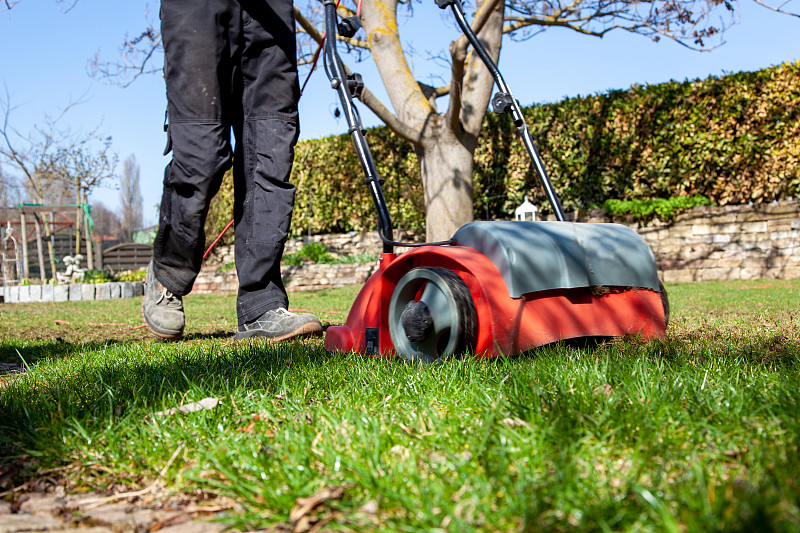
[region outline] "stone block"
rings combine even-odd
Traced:
[[[766,279],[775,279],[782,280],[795,279],[800,278],[800,267],[790,266],[788,267],[770,268],[766,271],[764,277]]]
[[[54,285],[43,285],[41,288],[41,300],[39,301],[46,302],[54,302]]]
[[[742,268],[764,268],[765,264],[765,258],[761,254],[757,255],[749,255],[743,259],[741,264]]]
[[[105,282],[107,283],[103,283],[95,284],[95,300],[107,300],[111,298],[111,294],[110,287],[111,283]]]
[[[740,273],[740,268],[706,268],[702,270],[701,281],[722,281],[726,280],[739,279]]]
[[[800,238],[800,231],[788,228],[776,229],[771,228],[767,233],[771,239],[795,239]]]
[[[757,266],[755,267],[742,267],[740,270],[740,279],[747,280],[753,280],[760,279],[764,278],[767,271],[765,267],[761,266]]]
[[[742,258],[723,258],[718,260],[713,263],[716,268],[725,269],[735,269],[741,268],[743,260]]]
[[[122,282],[111,282],[109,289],[109,299],[117,299],[121,298],[121,290]]]
[[[752,234],[742,233],[736,236],[736,241],[740,243],[754,243],[760,241],[764,236],[757,234]]]
[[[767,233],[768,229],[768,225],[766,220],[760,220],[758,221],[744,222],[741,227],[741,231],[745,233]]]
[[[723,249],[721,257],[724,258],[734,258],[743,259],[748,256],[747,252],[742,249],[736,245],[731,245],[733,246],[728,246]]]
[[[790,231],[800,229],[795,223],[798,219],[793,218],[789,219],[772,219],[768,220],[768,231],[772,232],[779,231]]]
[[[785,267],[788,263],[788,258],[778,255],[771,255],[765,259],[765,265],[770,269],[781,269]]]
[[[19,292],[18,303],[30,303],[30,286],[18,286]]]
[[[19,286],[9,286],[5,288],[5,303],[19,303]]]
[[[788,280],[789,279],[795,279],[800,278],[800,267],[794,266],[786,266],[780,273],[780,279]]]
[[[728,211],[723,211],[718,213],[714,213],[709,216],[710,219],[713,224],[721,225],[725,225],[738,222],[737,213]]]
[[[95,300],[95,284],[84,283],[80,285],[81,287],[81,299],[84,301]]]
[[[45,514],[38,514],[18,513],[14,514],[3,515],[0,525],[0,532],[23,532],[46,531],[53,531],[64,528],[64,523],[60,520],[52,516]]]
[[[29,292],[28,297],[30,302],[42,302],[42,285],[32,285],[27,288],[29,288]]]
[[[69,301],[81,301],[82,297],[81,284],[75,283],[69,284]]]
[[[795,215],[798,213],[800,204],[796,201],[789,202],[780,202],[763,205],[759,207],[759,211],[771,217],[777,217],[783,215]]]
[[[662,272],[663,278],[665,283],[672,283],[693,282],[699,280],[701,271],[697,269],[687,268],[688,269],[672,270],[667,270]]]
[[[710,235],[713,231],[713,227],[711,224],[703,223],[696,223],[691,225],[691,231],[693,235]]]
[[[64,302],[68,301],[69,295],[69,287],[66,285],[53,285],[53,302]]]
[[[776,239],[771,242],[774,248],[785,250],[788,249],[795,249],[800,247],[800,240],[796,239]]]
[[[121,285],[121,298],[132,298],[138,296],[137,291],[138,288],[137,285],[140,285],[136,282],[126,282]]]
[[[751,223],[764,222],[766,216],[762,213],[759,213],[752,209],[747,211],[741,212],[737,218],[737,220],[743,223]]]

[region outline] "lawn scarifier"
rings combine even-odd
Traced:
[[[325,47],[326,70],[337,93],[378,215],[378,230],[384,246],[378,271],[369,279],[354,304],[344,326],[328,328],[325,341],[327,350],[354,351],[376,356],[400,355],[409,360],[429,362],[466,351],[481,357],[516,355],[541,345],[572,338],[639,334],[649,338],[664,337],[667,320],[666,294],[658,278],[654,256],[648,245],[633,229],[617,224],[569,223],[530,134],[520,108],[492,59],[467,22],[459,0],[436,0],[440,8],[449,7],[474,50],[489,69],[499,90],[492,101],[496,113],[510,113],[539,177],[557,222],[472,222],[460,228],[449,241],[422,244],[394,242],[392,223],[377,171],[353,100],[364,88],[359,74],[347,74],[336,49],[337,35],[352,37],[360,25],[354,16],[337,23],[336,0],[324,0],[326,32]],[[413,246],[413,250],[397,256],[394,246]]]

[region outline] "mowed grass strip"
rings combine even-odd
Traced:
[[[47,469],[62,468],[73,490],[142,488],[159,478],[170,492],[225,496],[237,504],[223,516],[233,526],[255,529],[286,522],[297,500],[336,486],[344,489],[317,510],[329,529],[361,531],[796,531],[800,528],[798,439],[800,344],[798,317],[800,281],[761,281],[669,285],[673,316],[666,340],[614,339],[595,346],[552,345],[513,359],[473,360],[465,357],[427,366],[347,354],[328,354],[317,339],[278,345],[262,342],[233,343],[230,336],[235,325],[232,296],[188,296],[188,340],[172,343],[153,340],[140,328],[139,302],[9,305],[0,308],[0,363],[20,366],[24,371],[3,375],[0,384],[0,460],[8,483],[28,482]],[[292,294],[292,308],[311,309],[331,324],[342,323],[357,288]],[[221,400],[214,409],[164,416],[155,413],[209,397]]]

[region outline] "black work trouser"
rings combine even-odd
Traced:
[[[290,225],[295,190],[289,180],[299,128],[297,112],[299,93],[292,0],[162,0],[161,9],[170,139],[174,157],[166,169],[158,232],[154,244],[154,272],[157,279],[176,296],[190,292],[201,266],[205,245],[204,225],[211,199],[219,190],[223,175],[234,163],[235,260],[239,282],[237,316],[240,323],[251,321],[270,309],[288,306],[288,299],[280,275],[280,261]],[[231,150],[231,129],[235,138],[235,151]]]

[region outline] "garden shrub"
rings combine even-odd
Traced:
[[[702,196],[719,205],[770,202],[800,195],[800,60],[751,72],[743,72],[699,80],[647,85],[524,108],[525,117],[551,178],[566,210],[583,209],[612,200],[656,201],[651,208],[657,216],[675,209],[660,201],[672,198]],[[291,230],[293,235],[375,230],[376,216],[350,136],[344,134],[298,143],[292,180],[298,188]],[[508,116],[489,113],[482,127],[474,165],[474,211],[477,218],[506,218],[526,195],[547,213],[549,206],[523,146]],[[424,200],[416,155],[412,146],[385,127],[376,127],[366,133],[380,176],[385,180],[384,192],[395,226],[420,230],[424,224]],[[207,232],[212,240],[232,217],[231,180],[226,178],[221,195],[213,205]]]

